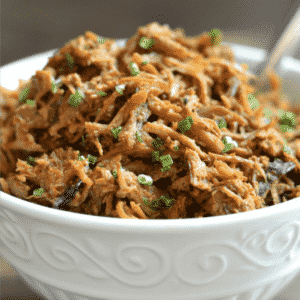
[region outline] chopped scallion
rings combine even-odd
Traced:
[[[39,188],[39,189],[34,190],[33,194],[34,196],[38,196],[42,195],[45,191],[43,188]]]
[[[150,48],[154,45],[155,41],[152,39],[147,39],[146,37],[142,37],[139,43],[140,47],[145,49],[149,49]]]
[[[151,178],[152,177],[147,175],[141,174],[137,177],[139,183],[143,185],[145,185],[149,186],[153,184],[153,179]]]

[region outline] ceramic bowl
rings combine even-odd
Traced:
[[[17,269],[26,283],[37,293],[48,299],[90,300],[94,299],[135,300],[207,300],[211,299],[226,300],[266,300],[271,298],[283,288],[300,272],[300,198],[255,211],[207,218],[168,220],[137,220],[102,217],[57,210],[31,203],[0,192],[0,254]],[[55,50],[5,66],[1,70],[1,84],[8,88],[17,88],[18,78],[27,79],[37,70],[44,67],[48,58],[52,56]],[[279,66],[278,74],[284,78],[285,91],[291,95],[292,101],[298,101],[300,81],[300,61],[286,57]],[[232,44],[238,63],[247,63],[251,69],[261,62],[266,54],[265,50]]]

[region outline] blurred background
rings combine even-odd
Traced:
[[[172,29],[180,27],[185,29],[186,35],[191,36],[216,28],[223,31],[225,41],[260,47],[269,50],[273,47],[300,4],[300,0],[211,0],[207,1],[191,0],[90,0],[86,1],[78,0],[53,0],[49,1],[41,0],[0,0],[1,13],[0,17],[1,39],[0,66],[42,52],[61,47],[69,40],[83,34],[86,30],[90,30],[102,36],[110,38],[128,38],[135,34],[138,27],[155,21],[161,24],[169,24]],[[42,299],[27,288],[20,280],[16,271],[0,256],[0,299],[6,300],[23,299]],[[290,300],[299,299],[300,291],[299,285],[295,281],[278,296],[273,300]],[[300,52],[296,51],[293,57],[300,58]]]
[[[178,0],[98,0],[53,0],[49,1],[41,0],[1,0],[1,66],[24,57],[63,46],[65,42],[82,34],[86,30],[90,30],[102,36],[113,38],[128,38],[135,34],[138,27],[156,21],[161,24],[169,24],[171,28],[181,27],[185,29],[186,35],[195,35],[218,27],[225,33],[225,40],[270,49],[275,43],[296,10],[300,4],[300,0],[211,0],[207,1],[191,0],[182,1]]]

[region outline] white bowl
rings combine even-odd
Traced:
[[[300,266],[300,202],[298,198],[273,206],[249,212],[213,217],[191,219],[143,220],[102,217],[57,210],[31,203],[0,192],[0,254],[15,267],[30,287],[48,299],[90,299],[183,300],[196,299],[243,300],[268,300],[283,288],[298,274]],[[28,79],[38,69],[42,69],[55,50],[5,66],[1,70],[1,85],[13,89],[17,87],[19,78]],[[291,58],[286,58],[279,67],[279,75],[283,76],[287,91],[292,88],[292,100],[296,102],[300,79],[300,62]],[[265,54],[264,50],[232,44],[238,63],[247,63],[251,69],[263,60]]]

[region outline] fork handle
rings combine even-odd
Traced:
[[[287,51],[290,52],[292,50],[296,51],[295,44],[296,46],[299,42],[300,32],[300,8],[298,8],[295,14],[285,30],[281,37],[277,42],[274,48],[272,49],[271,54],[263,71],[261,75],[263,76],[270,72],[270,71],[274,69],[279,60]]]

